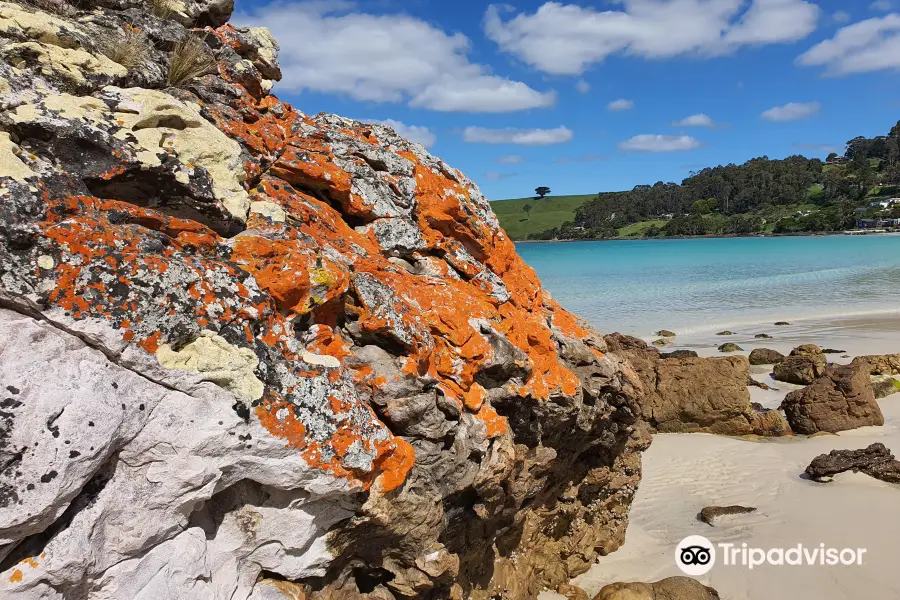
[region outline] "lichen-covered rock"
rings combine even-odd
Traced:
[[[828,366],[823,375],[812,384],[802,389],[788,393],[781,406],[785,413],[788,421],[795,432],[808,435],[823,431],[833,433],[870,425],[884,425],[883,416],[876,400],[866,365],[857,364],[840,366],[834,365]]]
[[[659,351],[638,339],[618,334],[612,334],[605,337],[610,352],[628,359],[643,383],[644,391],[641,402],[644,419],[659,432],[670,433],[704,432],[726,435],[746,435],[751,434],[777,436],[790,435],[791,430],[783,414],[776,410],[767,410],[751,405],[748,384],[750,377],[748,359],[739,355],[720,358],[662,358]]]
[[[900,375],[900,354],[888,354],[886,355],[874,355],[860,356],[853,359],[852,364],[867,363],[871,375]]]
[[[640,453],[650,442],[638,401],[643,385],[627,362],[606,352],[606,342],[556,304],[519,256],[474,182],[390,129],[330,115],[309,116],[267,93],[280,74],[274,41],[267,31],[226,26],[231,0],[173,0],[165,11],[134,0],[100,0],[88,11],[74,4],[52,16],[27,5],[0,3],[0,595],[26,599],[259,598],[528,598],[568,580],[623,543],[629,505],[640,480]],[[172,50],[190,26],[216,56],[218,72],[163,90]],[[108,59],[98,38],[126,27],[140,27],[151,40],[143,68],[126,68]]]

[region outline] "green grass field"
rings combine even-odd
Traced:
[[[543,199],[527,198],[504,200],[491,202],[491,206],[507,234],[514,240],[524,240],[532,233],[539,233],[551,228],[557,227],[567,221],[572,221],[578,208],[587,201],[595,198],[596,194],[570,196],[549,196]],[[531,205],[532,209],[529,213],[523,209],[526,204]]]
[[[618,236],[622,238],[637,237],[643,237],[647,231],[649,229],[654,226],[662,227],[668,222],[664,220],[650,220],[635,223],[619,229],[618,232]]]

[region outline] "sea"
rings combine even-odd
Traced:
[[[536,271],[546,289],[567,309],[585,318],[600,331],[618,331],[645,338],[661,328],[675,330],[680,334],[696,334],[766,322],[853,318],[870,315],[900,316],[900,235],[882,234],[861,236],[841,236],[717,238],[549,243],[519,243],[516,250]]]

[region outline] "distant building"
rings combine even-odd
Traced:
[[[809,216],[812,212],[811,210],[802,210],[796,212],[796,216],[803,217]]]
[[[849,163],[851,160],[844,156],[836,156],[826,160],[827,164],[834,165],[841,165]]]
[[[857,219],[857,229],[878,229],[900,227],[900,218],[895,218],[887,219],[878,218],[874,219]]]
[[[667,220],[671,220],[674,218],[674,214],[672,213],[669,213],[661,215],[663,219]]]
[[[892,206],[896,205],[900,205],[900,198],[890,198],[892,199],[874,201],[870,203],[870,206],[874,208],[879,208],[886,209]]]

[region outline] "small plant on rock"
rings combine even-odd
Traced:
[[[148,37],[141,29],[127,24],[119,33],[110,36],[101,42],[102,51],[108,58],[130,70],[136,69],[145,63],[150,57],[152,48]]]
[[[175,10],[172,4],[171,0],[152,0],[151,11],[154,16],[160,19],[165,20],[171,16]]]
[[[171,56],[167,81],[168,85],[172,87],[180,87],[199,77],[208,74],[214,70],[216,66],[215,58],[203,38],[196,34],[189,34],[176,45]]]

